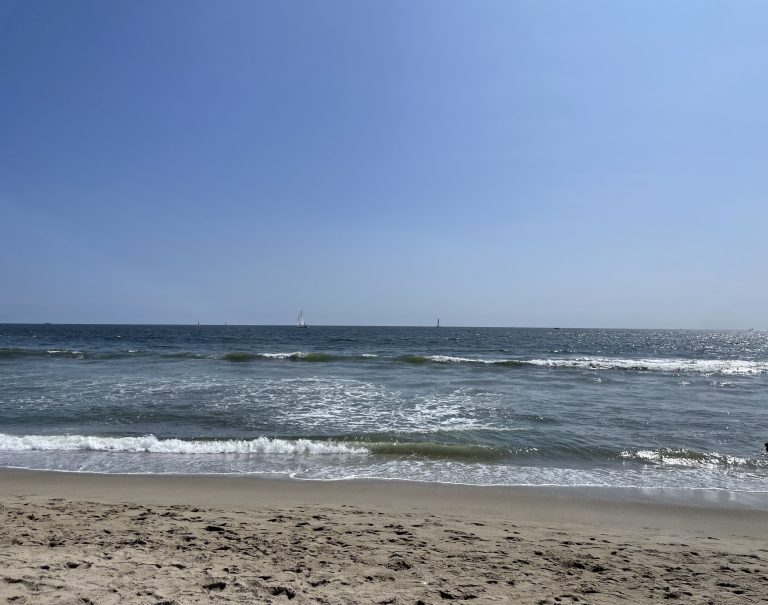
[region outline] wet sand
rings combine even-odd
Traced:
[[[324,483],[230,477],[115,476],[0,470],[0,601],[15,603],[207,603],[211,602],[306,603],[441,603],[470,600],[476,603],[768,603],[768,511],[720,500],[642,501],[642,494],[580,490],[488,488],[362,481]]]

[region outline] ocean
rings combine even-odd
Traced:
[[[480,485],[626,487],[768,492],[768,332],[722,331],[404,327],[77,325],[0,325],[0,467],[107,473],[238,474],[320,480],[368,478]]]

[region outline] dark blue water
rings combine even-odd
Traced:
[[[0,325],[0,466],[104,472],[171,473],[276,473],[301,478],[328,479],[364,477],[496,485],[629,486],[768,491],[768,460],[763,445],[768,439],[768,333],[752,331],[586,330],[474,328],[187,326],[110,326]]]

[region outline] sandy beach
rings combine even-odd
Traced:
[[[4,470],[0,474],[0,597],[8,603],[204,603],[208,602],[321,603],[440,603],[451,601],[530,603],[768,603],[768,510],[700,502],[696,506],[602,496],[599,491],[493,488],[374,482],[307,482],[245,478],[207,477],[112,476]]]

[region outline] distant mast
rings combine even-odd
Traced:
[[[303,313],[303,309],[302,309],[299,314],[297,318],[296,326],[299,328],[306,328],[307,326],[304,320]]]

